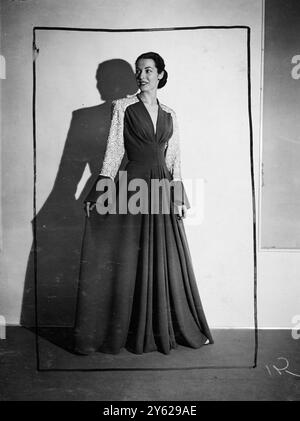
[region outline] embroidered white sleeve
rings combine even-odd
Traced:
[[[165,158],[167,167],[169,171],[170,171],[172,175],[174,180],[182,180],[181,173],[181,166],[180,143],[178,126],[177,117],[174,111],[172,109],[171,112],[173,123],[173,133],[170,139],[169,139]]]
[[[117,173],[121,163],[125,151],[124,146],[123,127],[124,129],[124,110],[122,104],[120,100],[116,100],[112,102],[113,108],[111,124],[108,137],[106,150],[102,167],[100,175],[107,176],[114,179]]]

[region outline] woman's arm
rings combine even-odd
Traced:
[[[167,149],[166,154],[166,163],[167,167],[171,173],[174,180],[181,180],[181,161],[180,144],[178,124],[177,117],[174,111],[171,109],[171,113],[173,125],[173,132],[171,137],[169,140]]]
[[[177,117],[174,111],[172,109],[171,111],[173,126],[173,132],[171,137],[169,140],[166,152],[166,156],[165,158],[167,167],[171,174],[175,185],[175,187],[177,183],[177,188],[175,188],[175,195],[174,200],[175,204],[179,205],[183,205],[189,208],[191,207],[185,191],[184,186],[182,181],[181,170],[181,160],[180,139],[178,125]]]
[[[97,184],[100,179],[109,177],[110,179],[114,180],[119,168],[125,152],[123,135],[124,119],[124,110],[120,100],[116,100],[112,102],[112,116],[105,154],[102,167],[98,177],[84,201],[86,206],[87,214],[89,214],[89,210],[92,210],[98,198],[100,193],[96,190]]]
[[[122,102],[120,100],[116,100],[112,102],[113,111],[112,109],[112,117],[110,129],[107,144],[107,146],[102,167],[100,174],[102,176],[111,177],[109,178],[114,179],[117,173],[121,163],[123,157],[125,152],[124,143],[123,131],[124,127],[124,110],[122,106]]]

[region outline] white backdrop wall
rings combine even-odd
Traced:
[[[38,40],[40,51],[37,67],[43,92],[39,91],[38,126],[38,210],[42,205],[52,187],[66,137],[71,113],[74,109],[99,103],[99,96],[95,88],[95,70],[100,60],[112,58],[123,58],[132,64],[138,52],[150,49],[141,47],[152,45],[165,56],[170,74],[170,82],[160,96],[161,101],[173,107],[179,115],[181,132],[184,176],[193,179],[197,177],[205,180],[204,217],[202,224],[186,226],[199,287],[208,318],[212,327],[224,326],[231,327],[253,326],[252,300],[253,278],[253,266],[251,225],[250,176],[246,169],[249,164],[245,152],[249,145],[247,121],[245,113],[246,35],[244,30],[193,34],[195,43],[189,48],[184,34],[178,31],[176,42],[173,33],[164,33],[163,42],[160,33],[144,33],[142,38],[127,35],[125,45],[121,48],[119,35],[106,34],[106,43],[102,35],[87,43],[85,36],[54,34],[39,33]],[[33,26],[51,26],[117,28],[136,28],[214,25],[246,25],[251,27],[252,102],[256,188],[259,192],[261,32],[262,28],[262,1],[237,1],[171,0],[147,2],[141,1],[46,1],[2,2],[3,53],[7,62],[7,78],[3,85],[2,109],[3,159],[3,239],[0,313],[12,324],[19,322],[27,261],[32,241],[31,221],[32,217],[33,166],[32,135],[32,60],[31,47]],[[290,326],[292,316],[298,312],[296,273],[300,265],[296,254],[260,253],[258,257],[259,307],[259,326]],[[55,124],[55,142],[51,132],[43,131],[46,121],[43,107],[53,110],[50,114]],[[74,86],[66,84],[62,73],[72,65]],[[42,65],[43,53],[52,55],[51,69]],[[57,63],[62,86],[50,86],[57,73]],[[185,51],[189,61],[178,60],[176,50]],[[108,48],[103,52],[103,45],[118,46],[119,51]],[[193,75],[197,75],[198,87],[193,86]],[[172,72],[175,68],[177,77],[172,80]],[[134,42],[127,43],[130,36]],[[84,57],[84,66],[79,64]],[[291,283],[288,289],[286,279]],[[282,306],[283,291],[285,302]]]
[[[1,106],[2,90],[3,79],[5,78],[5,60],[3,56],[1,55],[2,47],[2,27],[1,16],[0,18],[0,160],[2,160],[2,110]],[[0,250],[2,250],[2,242],[3,230],[2,232],[3,227],[2,220],[2,175],[0,172]],[[1,2],[0,4],[0,17],[1,15]]]
[[[196,184],[197,179],[204,179],[204,218],[201,222],[196,215],[188,219],[186,224],[199,287],[209,319],[220,325],[238,325],[242,318],[249,327],[253,322],[253,263],[251,195],[249,149],[249,132],[247,100],[247,35],[245,29],[204,29],[191,31],[111,33],[43,31],[37,32],[36,41],[39,52],[37,64],[37,211],[43,205],[52,187],[66,139],[70,113],[75,109],[87,107],[98,102],[98,93],[95,88],[94,75],[99,61],[107,62],[118,56],[132,64],[141,51],[158,50],[166,60],[169,76],[167,87],[158,92],[160,100],[174,108],[178,115],[181,137],[183,175]],[[66,227],[55,227],[57,237],[65,235]],[[72,155],[72,159],[82,159],[69,151],[64,154]],[[44,226],[51,236],[48,218]],[[87,146],[83,146],[81,155],[85,155]],[[77,143],[84,143],[84,139],[78,139]],[[73,276],[68,271],[64,277]],[[65,211],[68,219],[69,207]],[[43,277],[43,268],[39,272]]]

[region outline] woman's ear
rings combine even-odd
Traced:
[[[162,72],[158,74],[158,79],[161,80],[163,78],[164,74],[164,69]]]

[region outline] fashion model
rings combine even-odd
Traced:
[[[213,342],[200,299],[183,224],[189,205],[181,179],[179,137],[176,115],[173,110],[159,101],[156,91],[166,85],[168,76],[163,58],[158,53],[150,52],[139,56],[136,61],[136,80],[140,91],[135,95],[113,101],[112,117],[105,156],[97,181],[85,201],[86,223],[82,246],[74,341],[74,352],[85,355],[96,351],[117,354],[123,348],[137,354],[155,351],[167,354],[178,345],[195,348]],[[157,195],[152,190],[154,180],[173,183],[170,196],[164,192]],[[117,176],[125,151],[128,159],[122,179]],[[98,183],[104,181],[113,194],[101,192]],[[163,210],[160,202],[169,199],[170,205]],[[141,193],[131,187],[137,185],[145,187]],[[106,211],[102,212],[105,202],[107,206]]]

